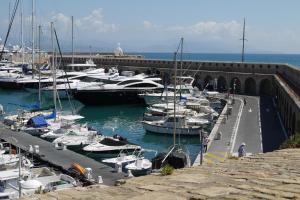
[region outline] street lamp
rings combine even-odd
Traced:
[[[18,140],[12,136],[11,135],[11,140],[15,142],[15,146],[18,147],[19,163],[19,179],[18,183],[19,189],[19,198],[21,198],[21,164],[22,160],[21,155],[21,150],[19,146],[17,146],[18,142]]]

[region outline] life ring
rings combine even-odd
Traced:
[[[73,169],[80,173],[81,175],[85,175],[86,171],[86,169],[77,163],[72,163],[72,165],[71,165]]]
[[[22,160],[22,164],[26,167],[31,167],[32,165],[30,160],[26,158],[27,159],[24,159]]]

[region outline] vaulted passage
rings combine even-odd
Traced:
[[[254,79],[250,77],[251,78],[247,78],[245,82],[245,94],[252,95],[256,95],[256,83]]]
[[[241,81],[236,77],[234,78],[232,78],[231,81],[230,85],[231,91],[230,89],[231,93],[233,93],[237,94],[241,93]]]
[[[209,75],[207,75],[204,80],[204,84],[203,87],[209,90],[213,90],[213,78]]]
[[[220,92],[226,92],[228,88],[227,82],[226,80],[223,76],[219,76],[218,80],[217,81],[217,90]]]
[[[266,95],[271,96],[272,94],[272,88],[271,81],[268,79],[263,79],[260,83],[260,89],[259,94],[262,95]]]
[[[193,87],[196,87],[200,90],[204,89],[202,88],[200,76],[197,74],[196,73],[195,80],[193,83]]]

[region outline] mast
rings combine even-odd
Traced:
[[[39,102],[41,105],[41,25],[38,26],[39,30],[38,39],[39,52],[38,56],[39,60],[38,70],[39,74],[39,88],[38,92],[39,98]]]
[[[54,43],[53,28],[53,22],[51,22],[51,34],[52,50],[52,67],[53,83],[53,99],[55,111],[56,111],[57,106],[56,105],[56,91],[55,76],[55,56]]]
[[[72,64],[74,64],[74,20],[72,15],[71,19],[72,23]]]
[[[35,32],[34,28],[35,24],[35,0],[32,0],[32,78],[34,78],[34,63],[35,59],[34,55],[35,39]]]
[[[180,84],[179,82],[180,86],[179,90],[180,92],[180,100],[181,98],[182,81],[182,77],[183,73],[182,74],[183,70],[183,42],[184,38],[182,36],[180,44],[181,46],[181,51],[180,56],[181,54],[180,59],[181,60],[180,67]],[[175,89],[176,91],[176,88]]]
[[[89,46],[90,54],[89,55],[91,61],[91,53],[92,55],[91,51],[92,47],[91,45]]]
[[[174,89],[175,87],[174,96],[173,102],[174,106],[174,113],[173,115],[174,119],[173,118],[174,123],[173,136],[173,144],[175,147],[176,143],[176,119],[175,121],[176,117],[176,85],[177,69],[177,59],[176,61],[177,55],[177,50],[174,54],[174,63],[175,67],[174,65],[175,70],[174,75]]]
[[[21,26],[21,46],[22,50],[21,48],[22,60],[22,64],[23,66],[25,62],[24,59],[24,49],[25,51],[24,47],[24,43],[23,28],[24,28],[23,25],[23,0],[21,0],[21,10],[20,8],[21,12],[20,16]]]
[[[245,37],[245,17],[244,19],[243,27],[243,31],[242,46],[242,62],[244,62],[244,52],[245,44],[245,40],[247,40]]]

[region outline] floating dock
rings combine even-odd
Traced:
[[[118,173],[114,172],[114,169],[108,166],[94,160],[90,158],[67,149],[65,150],[57,150],[53,144],[37,137],[35,137],[25,132],[21,132],[13,131],[7,128],[0,122],[0,138],[7,142],[19,147],[24,151],[28,151],[30,145],[34,146],[35,145],[39,145],[39,153],[34,155],[40,159],[52,165],[60,167],[64,170],[68,170],[71,166],[72,163],[77,163],[86,168],[91,168],[93,177],[96,180],[98,180],[98,176],[102,176],[103,184],[109,186],[114,185],[117,180],[125,178],[123,173]]]

